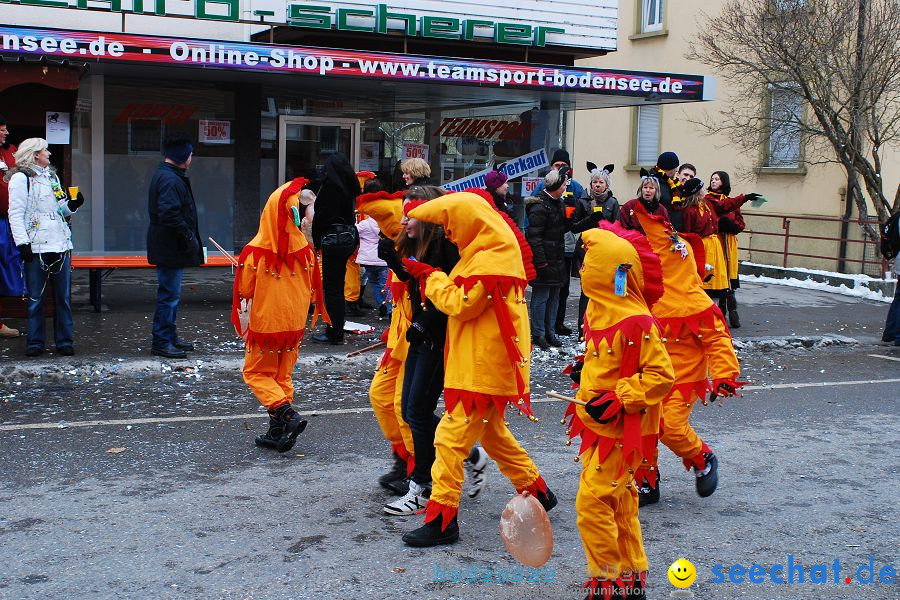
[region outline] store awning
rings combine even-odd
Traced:
[[[419,104],[423,101],[436,107],[464,104],[481,105],[493,102],[509,104],[551,100],[566,109],[587,109],[646,104],[692,102],[714,99],[715,79],[706,76],[675,73],[632,71],[461,59],[228,41],[26,27],[2,26],[0,30],[0,53],[7,56],[24,56],[63,59],[76,57],[85,61],[109,64],[140,64],[159,67],[178,67],[251,76],[301,77],[316,87],[358,86],[360,81],[367,82],[366,93],[372,95],[382,93]]]

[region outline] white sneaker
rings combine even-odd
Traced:
[[[0,324],[0,337],[7,338],[14,338],[19,336],[20,334],[19,330],[11,328],[4,324]]]
[[[420,485],[410,480],[409,487],[409,491],[402,497],[385,505],[384,512],[393,515],[413,515],[425,512],[429,494],[431,489]]]
[[[479,446],[477,446],[478,458],[474,463],[467,459],[464,462],[467,478],[470,482],[468,494],[469,498],[474,498],[478,496],[484,487],[486,480],[486,470],[489,459],[487,452]]]

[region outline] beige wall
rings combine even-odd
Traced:
[[[728,109],[728,82],[705,65],[684,59],[690,37],[703,19],[700,13],[716,15],[722,0],[667,0],[663,35],[635,37],[639,0],[622,0],[620,4],[618,51],[605,56],[581,61],[580,65],[587,66],[714,75],[718,81],[717,100],[713,102],[665,105],[661,107],[660,151],[674,150],[682,161],[695,164],[702,179],[707,182],[712,171],[725,170],[732,176],[733,193],[757,191],[770,201],[758,210],[747,206],[746,211],[770,214],[773,218],[747,217],[748,231],[782,232],[782,215],[816,215],[838,217],[843,214],[846,177],[838,165],[810,166],[805,174],[754,174],[760,156],[741,155],[725,136],[707,137],[690,121],[714,122],[719,112]],[[586,160],[601,165],[614,162],[613,188],[621,204],[634,196],[639,180],[637,168],[628,168],[632,160],[633,108],[575,111],[573,158],[576,179],[587,184]],[[758,249],[751,254],[742,250],[742,260],[782,265],[782,256],[758,250],[782,250],[785,241],[780,237],[748,234],[741,239],[740,246]],[[838,237],[840,224],[793,219],[789,228],[792,234],[828,237]],[[791,250],[799,253],[837,256],[837,243],[809,240],[791,240]],[[885,158],[887,195],[892,199],[900,174],[900,150],[896,146]],[[836,261],[789,257],[789,266],[836,270]],[[851,244],[851,254],[860,255],[862,247]],[[857,226],[851,226],[851,237],[859,239]],[[848,269],[860,272],[862,265],[850,264]],[[878,269],[872,264],[866,271],[877,275]]]

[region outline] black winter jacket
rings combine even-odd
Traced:
[[[526,236],[533,253],[533,263],[537,272],[537,278],[531,283],[539,285],[561,286],[569,275],[565,269],[564,236],[569,227],[565,216],[563,200],[552,197],[543,190],[538,195],[526,199],[526,210],[529,224]]]
[[[204,264],[198,224],[197,211],[189,180],[184,169],[179,168],[169,163],[161,162],[150,181],[148,204],[150,223],[147,235],[147,259],[149,263],[158,266],[180,268]]]
[[[587,189],[584,195],[576,201],[575,209],[571,221],[570,231],[577,234],[597,226],[598,222],[594,216],[594,205],[600,208],[600,220],[614,223],[619,220],[620,206],[617,199],[609,192],[605,201],[601,202],[593,202]],[[575,254],[579,267],[584,257],[583,245],[579,235],[576,245]]]
[[[322,237],[334,223],[340,223],[351,226],[355,225],[355,204],[356,198],[352,192],[345,191],[344,187],[329,179],[325,179],[316,197],[314,214],[312,226],[312,232],[315,248],[320,249]]]
[[[683,225],[683,220],[679,205],[672,205],[673,193],[668,184],[668,178],[666,174],[655,167],[652,173],[658,179],[660,186],[660,204],[665,207],[668,212],[670,222],[675,231],[682,231]]]

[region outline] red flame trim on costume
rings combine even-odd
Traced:
[[[601,340],[606,342],[607,347],[611,347],[613,343],[616,333],[621,332],[624,342],[631,341],[639,339],[642,334],[646,334],[650,332],[657,320],[651,315],[641,315],[639,314],[628,317],[609,327],[601,330],[591,330],[587,316],[585,314],[584,331],[584,336],[585,340],[594,342],[595,348],[599,349]]]
[[[710,304],[710,306],[698,313],[686,316],[664,317],[657,319],[663,331],[664,337],[679,337],[685,333],[685,329],[694,335],[698,335],[701,328],[705,326],[712,328],[719,326],[723,327],[730,337],[731,333],[729,328],[721,311],[716,304]]]
[[[452,520],[458,515],[458,507],[447,506],[439,503],[433,500],[429,500],[426,505],[425,517],[424,522],[429,523],[440,516],[442,520],[441,528],[443,532]]]
[[[517,488],[517,493],[521,494],[527,490],[531,495],[536,497],[540,494],[547,495],[548,488],[545,481],[542,476],[538,475],[537,479],[528,486],[521,488]]]
[[[356,207],[364,212],[363,208],[366,203],[382,200],[402,199],[404,195],[403,191],[391,193],[384,191],[380,191],[376,192],[372,192],[358,195],[356,201]]]

